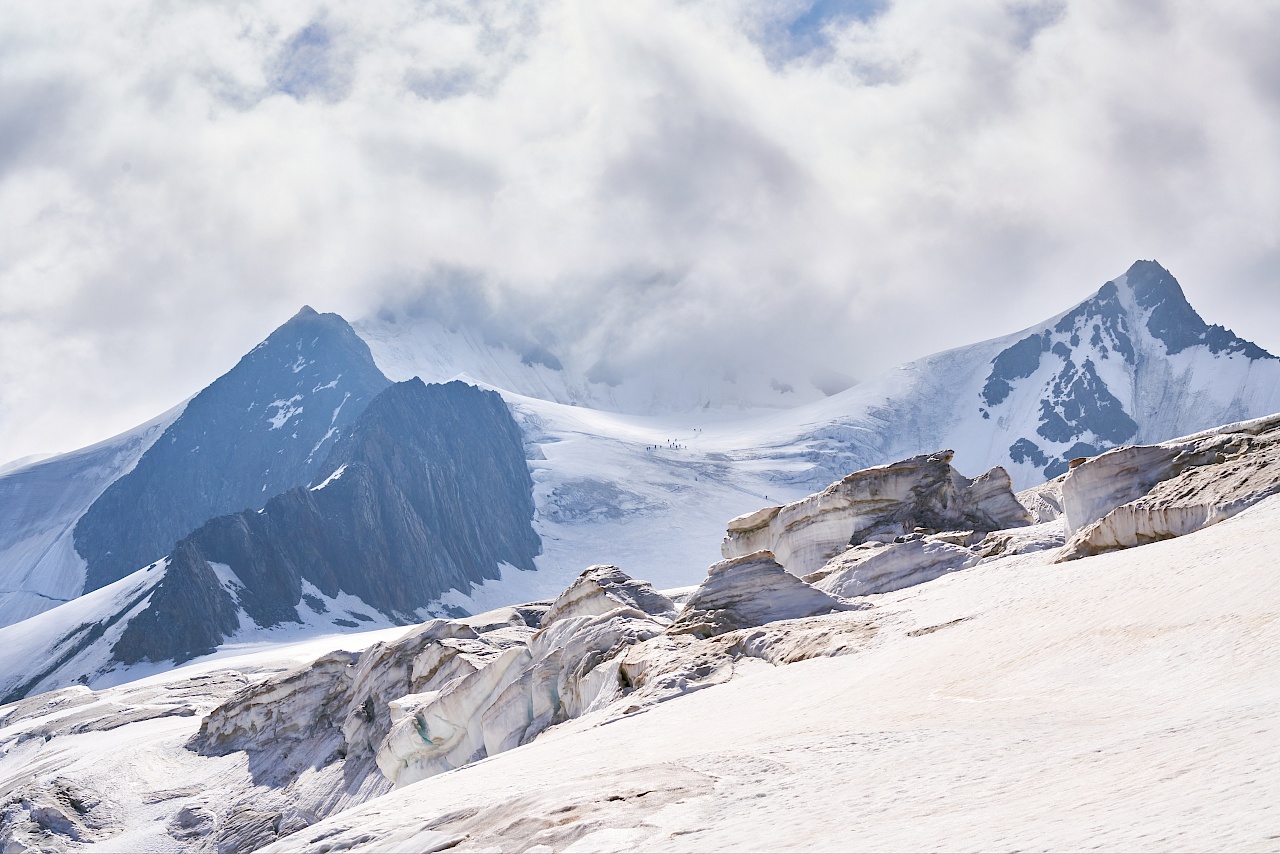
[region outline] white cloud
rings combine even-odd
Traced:
[[[1280,218],[1280,10],[1263,3],[1038,2],[1034,0],[705,2],[407,2],[322,7],[307,3],[3,3],[0,12],[0,391],[0,459],[78,445],[139,422],[200,388],[304,303],[354,316],[411,297],[486,324],[491,334],[547,342],[562,356],[613,373],[671,360],[797,376],[821,369],[858,376],[937,349],[1012,330],[1067,306],[1139,257],[1155,257],[1175,271],[1204,315],[1276,349]]]

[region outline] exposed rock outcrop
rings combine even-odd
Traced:
[[[1228,426],[1159,445],[1118,448],[1080,464],[1067,475],[1063,485],[1068,540],[1059,559],[1067,560],[1184,535],[1225,519],[1280,491],[1280,415]]]
[[[855,472],[820,492],[784,506],[767,508],[731,520],[721,550],[726,560],[768,550],[787,571],[800,576],[812,573],[849,546],[868,541],[888,542],[919,530],[931,533],[957,529],[986,532],[1030,524],[1033,517],[1015,498],[1008,475],[999,466],[971,481],[951,467],[952,452],[945,451]]]
[[[268,502],[261,512],[248,511],[213,519],[178,544],[147,608],[130,622],[112,652],[120,662],[183,660],[211,651],[239,626],[241,612],[260,627],[298,621],[304,579],[328,597],[349,593],[396,621],[412,623],[416,612],[450,589],[467,590],[474,584],[499,577],[501,563],[531,571],[541,544],[531,525],[534,511],[532,489],[520,433],[499,395],[458,382],[429,386],[415,379],[388,388],[364,412],[318,472],[318,487],[292,489]]]
[[[375,365],[368,347],[338,314],[320,314],[307,306],[241,359],[237,365],[198,394],[129,472],[112,483],[82,516],[74,530],[74,547],[87,563],[85,591],[97,589],[169,554],[177,541],[213,517],[263,505],[282,491],[309,483],[337,443],[370,402],[391,383]]]

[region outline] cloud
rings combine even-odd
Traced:
[[[322,21],[312,21],[288,38],[269,65],[269,81],[273,89],[300,100],[315,97],[331,103],[341,101],[349,94],[354,72],[354,58],[342,50],[340,37]]]
[[[648,370],[761,371],[783,383],[866,375],[909,358],[1017,329],[1065,308],[1140,257],[1155,257],[1175,271],[1204,315],[1277,350],[1280,189],[1280,12],[1257,2],[1073,4],[1033,0],[787,0],[722,0],[383,2],[322,9],[304,3],[153,3],[118,0],[64,10],[43,3],[0,6],[5,61],[0,67],[0,460],[83,444],[139,422],[198,390],[304,303],[356,317],[387,307],[433,313],[605,379]]]

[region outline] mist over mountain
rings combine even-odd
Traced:
[[[0,517],[0,546],[9,590],[0,618],[13,623],[125,577],[167,555],[178,555],[169,572],[190,582],[156,595],[156,626],[201,625],[209,638],[161,648],[138,642],[132,660],[185,655],[215,647],[240,621],[211,564],[269,566],[277,589],[258,612],[251,592],[242,603],[258,627],[297,621],[301,580],[398,621],[430,603],[440,613],[466,612],[556,593],[587,561],[610,560],[671,587],[691,582],[715,556],[716,530],[761,502],[793,500],[860,469],[947,448],[968,477],[1002,465],[1020,490],[1065,473],[1071,460],[1127,443],[1157,441],[1280,409],[1280,361],[1262,348],[1200,318],[1171,273],[1154,261],[1138,261],[1087,299],[1027,330],[917,359],[829,397],[816,388],[788,388],[769,375],[711,376],[689,385],[660,371],[605,383],[569,356],[494,343],[482,330],[387,314],[348,325],[341,317],[302,310],[181,410],[92,450],[33,464],[0,476],[9,517]],[[503,440],[532,480],[488,487],[492,493],[528,494],[532,509],[504,515],[532,521],[532,551],[517,528],[486,527],[481,506],[494,501],[445,486],[469,482],[462,469],[424,486],[413,473],[437,458],[480,453],[467,467],[480,472],[489,452],[462,448],[409,451],[421,418],[384,423],[362,458],[348,436],[366,406],[391,382],[422,381],[441,383],[457,377],[497,390],[520,435]],[[172,605],[186,618],[159,619],[159,605],[197,592],[201,607]],[[354,574],[336,587],[315,573],[335,559]],[[442,580],[433,587],[371,580],[399,572]],[[319,493],[306,492],[348,463],[372,464],[375,481],[357,465]],[[446,396],[432,419],[467,406]],[[342,494],[344,521],[320,507]],[[353,508],[377,506],[390,515],[369,516]],[[265,516],[254,512],[274,500],[277,510]],[[203,551],[187,542],[200,529]],[[390,463],[404,452],[419,462]]]
[[[528,354],[539,345],[602,382],[692,370],[690,398],[725,373],[764,377],[800,391],[820,372],[862,380],[908,360],[1049,317],[1142,254],[1174,268],[1200,311],[1271,350],[1280,315],[1273,233],[1280,204],[1273,58],[1280,13],[1267,4],[992,3],[987,0],[789,3],[660,0],[616,7],[557,0],[430,4],[393,0],[374,9],[255,4],[216,6],[130,2],[130,26],[120,27],[114,7],[90,7],[75,21],[23,3],[0,8],[6,43],[0,186],[6,212],[0,255],[0,461],[83,446],[148,419],[205,386],[303,303],[350,318],[414,310]]]

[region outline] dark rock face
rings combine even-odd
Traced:
[[[1060,443],[1070,441],[1090,433],[1114,445],[1123,442],[1136,434],[1138,427],[1096,372],[1093,361],[1087,358],[1078,370],[1073,361],[1067,358],[1052,388],[1052,395],[1041,402],[1041,418],[1037,433],[1047,439]]]
[[[377,394],[390,384],[375,365],[367,346],[341,317],[305,308],[240,360],[238,364],[190,401],[184,412],[140,459],[136,467],[107,488],[81,519],[74,532],[75,547],[88,564],[85,591],[97,589],[171,552],[176,541],[212,517],[249,508],[261,508],[269,498],[289,488],[308,484],[339,439]]]
[[[149,606],[131,620],[113,649],[113,657],[125,663],[134,663],[149,657],[150,653],[163,650],[171,654],[150,660],[158,661],[170,658],[181,661],[213,652],[222,639],[239,628],[236,602],[189,537],[180,543],[171,558],[164,577],[152,591]]]
[[[1010,458],[1016,463],[1031,462],[1034,466],[1042,467],[1048,464],[1048,459],[1036,443],[1026,438],[1020,438],[1009,447]]]
[[[1012,390],[1011,381],[1029,377],[1039,368],[1042,351],[1047,350],[1047,337],[1036,334],[1025,338],[998,354],[993,363],[993,369],[984,386],[982,397],[988,405],[994,406],[1003,402]]]
[[[1132,365],[1136,359],[1136,353],[1131,339],[1129,322],[1119,297],[1119,290],[1114,282],[1107,282],[1089,299],[1082,303],[1062,318],[1055,326],[1053,332],[1068,336],[1067,340],[1072,348],[1079,347],[1086,334],[1091,345],[1099,349],[1101,358],[1108,358],[1113,352]]]
[[[1242,355],[1250,359],[1275,359],[1261,348],[1219,326],[1208,326],[1188,303],[1176,279],[1158,263],[1139,260],[1132,265],[1124,278],[1125,295],[1116,282],[1107,282],[1099,290],[1052,325],[1009,346],[992,360],[992,368],[980,396],[982,417],[990,418],[987,407],[996,408],[1006,401],[1019,381],[1028,379],[1047,363],[1053,372],[1044,387],[1036,433],[1040,440],[1022,435],[1010,446],[1010,460],[1016,463],[1032,462],[1049,479],[1067,471],[1070,458],[1093,455],[1135,439],[1140,427],[1099,373],[1099,366],[1118,358],[1130,376],[1143,358],[1134,342],[1144,316],[1147,330],[1171,356],[1193,346],[1204,345],[1214,354]],[[1052,448],[1074,442],[1070,448]],[[1114,378],[1116,371],[1102,372]]]
[[[1277,358],[1255,344],[1240,338],[1231,331],[1219,325],[1207,325],[1186,299],[1178,282],[1170,273],[1154,261],[1139,260],[1133,264],[1126,274],[1128,284],[1132,287],[1139,306],[1151,310],[1147,326],[1152,335],[1164,343],[1169,354],[1175,354],[1195,345],[1206,345],[1212,353],[1239,353],[1251,359],[1270,359]]]
[[[261,627],[300,621],[297,609],[303,598],[303,578],[329,597],[348,592],[399,622],[416,622],[414,612],[450,589],[468,590],[472,584],[500,577],[500,562],[531,571],[542,544],[531,526],[534,505],[521,434],[500,396],[459,382],[427,386],[417,379],[392,386],[376,398],[339,442],[316,476],[317,487],[291,489],[268,502],[261,512],[248,511],[213,519],[176,546],[167,573],[145,613],[132,621],[113,650],[121,662],[183,660],[208,652],[238,627],[238,607]],[[236,580],[220,579],[212,564],[229,566]]]

